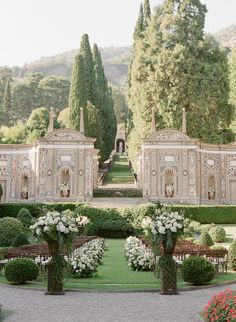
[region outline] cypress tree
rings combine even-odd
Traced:
[[[70,89],[69,100],[69,111],[70,127],[79,130],[80,128],[80,108],[84,106],[84,115],[85,131],[85,135],[87,135],[88,127],[88,120],[86,108],[87,104],[87,88],[84,61],[82,55],[78,54],[75,58]]]
[[[95,75],[93,58],[89,41],[89,38],[87,34],[85,34],[82,36],[79,53],[83,58],[84,62],[86,79],[87,89],[87,100],[89,100],[93,105],[97,107],[97,95],[96,86]]]
[[[105,75],[100,52],[96,44],[94,44],[93,49],[93,57],[94,63],[95,75],[97,90],[97,102],[101,117],[102,139],[103,144],[100,149],[101,149],[101,161],[106,160],[109,156],[114,147],[114,143],[116,132],[116,125],[113,101],[111,91],[108,86],[107,80]]]
[[[5,113],[9,113],[11,109],[11,88],[9,78],[6,83],[4,98],[3,104],[3,108]]]
[[[144,0],[143,17],[144,15],[143,20],[143,28],[144,30],[148,27],[149,21],[151,17],[151,12],[149,0]]]

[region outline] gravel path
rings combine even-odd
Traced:
[[[46,296],[43,291],[36,290],[22,289],[15,287],[0,285],[0,301],[6,309],[14,311],[4,322],[76,322],[150,322],[174,322],[196,322],[201,320],[195,315],[201,311],[213,294],[221,290],[225,290],[228,286],[217,287],[208,289],[182,292],[176,296],[164,296],[157,293],[146,292],[134,293],[100,293],[78,292],[69,292],[64,296]],[[236,283],[227,288],[236,289]]]

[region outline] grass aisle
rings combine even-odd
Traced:
[[[79,279],[77,284],[74,279],[73,281],[68,280],[66,287],[69,288],[107,290],[154,290],[158,288],[157,282],[154,276],[153,272],[140,272],[132,271],[124,257],[124,239],[108,239],[107,241],[109,249],[103,258],[103,265],[99,265],[98,275],[92,278],[87,278]]]
[[[110,184],[114,183],[115,184],[134,183],[134,177],[130,169],[127,157],[125,156],[121,156],[117,155],[114,157],[114,161],[106,176],[104,184]]]

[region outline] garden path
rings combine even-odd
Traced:
[[[6,309],[14,311],[4,322],[43,322],[47,321],[54,322],[120,322],[186,322],[195,322],[200,321],[196,314],[202,310],[214,293],[227,288],[225,287],[218,287],[210,289],[182,292],[176,296],[164,296],[154,292],[122,293],[118,293],[110,292],[106,293],[94,292],[69,292],[64,296],[45,296],[43,291],[17,288],[9,286],[0,285],[0,301]],[[236,289],[236,283],[229,288]]]

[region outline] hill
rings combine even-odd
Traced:
[[[23,78],[30,72],[41,72],[47,76],[51,75],[69,77],[71,76],[71,72],[74,59],[79,50],[75,49],[54,56],[48,57],[44,57],[29,64],[23,66],[22,68],[18,67],[13,67],[13,77],[19,78]],[[109,82],[115,85],[122,85],[125,81],[127,75],[129,62],[131,57],[131,47],[107,47],[105,48],[100,48],[106,76]]]
[[[221,45],[223,47],[233,48],[236,44],[236,24],[234,24],[213,34],[213,35]]]

